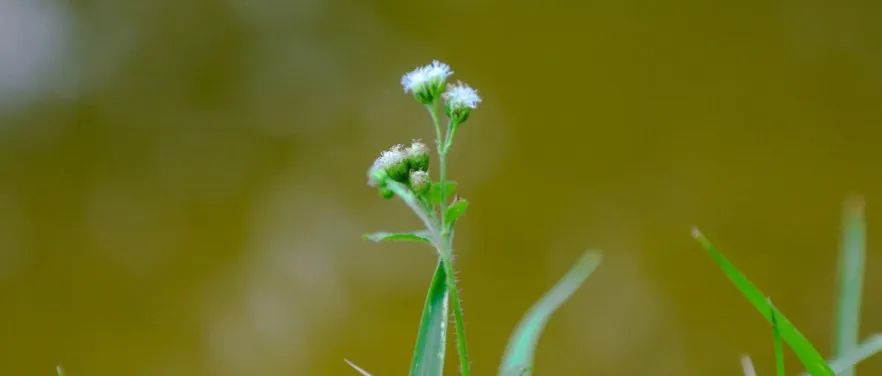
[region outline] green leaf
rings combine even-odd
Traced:
[[[57,367],[56,365],[56,370],[57,376],[63,376],[65,375],[64,370],[62,367],[63,366],[58,365]]]
[[[444,201],[444,197],[450,197],[455,191],[457,184],[455,181],[449,181],[444,182],[438,182],[431,185],[429,194],[430,204],[437,205],[443,201]],[[446,196],[443,191],[446,187]]]
[[[858,346],[862,288],[864,271],[866,226],[863,213],[864,203],[860,198],[851,198],[844,204],[838,276],[838,285],[839,289],[834,327],[833,356],[838,357],[851,351]],[[847,368],[839,375],[846,376],[854,376],[854,368]]]
[[[372,375],[365,370],[355,364],[347,359],[344,359],[345,362],[357,372],[361,375],[364,376],[370,376]]]
[[[776,362],[777,376],[785,376],[786,374],[785,370],[783,346],[778,322],[774,307],[770,299],[766,299],[772,309],[770,309],[769,313],[773,331],[774,346]]]
[[[527,312],[518,325],[512,335],[507,346],[499,371],[500,376],[517,376],[528,375],[532,374],[534,353],[541,333],[550,317],[575,291],[596,268],[600,263],[602,258],[601,254],[593,252],[586,252],[564,277],[550,290]]]
[[[420,231],[396,233],[386,232],[376,232],[363,235],[365,239],[375,242],[388,241],[407,241],[428,243],[431,244],[431,237],[427,231],[422,230]]]
[[[469,203],[466,199],[458,199],[447,208],[445,216],[449,227],[451,227],[456,223],[457,219],[465,213],[468,207]]]
[[[409,376],[441,376],[443,372],[446,344],[448,309],[448,295],[445,270],[441,261],[439,260],[427,294],[413,355]]]
[[[783,340],[794,352],[805,368],[814,376],[833,376],[834,374],[824,359],[815,348],[780,311],[769,304],[765,296],[757,287],[714,247],[712,243],[696,228],[692,233],[693,237],[701,244],[703,248],[718,265],[728,278],[766,320],[771,323],[773,310]]]

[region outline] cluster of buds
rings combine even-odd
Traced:
[[[384,197],[391,197],[392,192],[385,188],[388,180],[408,185],[414,192],[424,192],[428,190],[430,180],[427,172],[429,165],[429,148],[420,141],[414,140],[410,146],[396,145],[382,152],[368,171],[368,185],[379,187]]]
[[[427,106],[434,115],[439,102],[443,100],[444,111],[450,122],[448,132],[452,132],[468,119],[470,112],[482,101],[476,90],[461,82],[449,85],[444,89],[448,78],[454,73],[448,65],[436,60],[430,64],[418,67],[402,76],[401,83],[405,93],[410,93],[418,102]],[[419,195],[427,194],[431,186],[431,179],[428,173],[429,151],[427,145],[415,140],[410,146],[396,145],[382,152],[368,171],[368,184],[379,188],[382,196],[388,198],[394,193],[386,187],[390,180],[403,184]],[[448,148],[451,141],[439,139],[439,150]]]

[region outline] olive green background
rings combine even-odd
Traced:
[[[588,1],[584,2],[280,0],[172,1],[7,1],[0,78],[20,83],[0,91],[0,375],[50,375],[62,363],[71,375],[354,375],[342,361],[347,357],[377,375],[402,375],[407,369],[425,291],[434,266],[433,252],[417,245],[366,243],[359,235],[374,230],[410,230],[419,224],[400,202],[383,200],[365,184],[367,168],[381,149],[416,138],[432,139],[427,115],[398,85],[401,74],[436,57],[452,65],[456,76],[479,90],[484,101],[458,135],[449,173],[473,205],[459,224],[456,251],[475,375],[493,375],[510,332],[522,314],[588,248],[603,249],[606,262],[550,323],[539,345],[537,375],[738,375],[740,354],[752,354],[761,375],[773,374],[771,330],[692,241],[688,230],[698,224],[823,351],[829,354],[841,202],[852,192],[867,196],[869,241],[863,333],[882,331],[882,224],[882,147],[882,3],[871,1]],[[858,369],[863,376],[882,373],[882,360],[874,358]],[[455,374],[455,352],[450,348],[448,374]],[[797,372],[797,361],[788,354],[789,371]]]

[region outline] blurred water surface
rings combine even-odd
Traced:
[[[882,208],[882,130],[882,3],[869,1],[615,2],[392,1],[320,0],[224,1],[0,0],[0,375],[49,375],[59,362],[73,375],[350,375],[344,356],[381,376],[405,373],[424,295],[434,264],[434,254],[417,246],[369,244],[359,238],[365,231],[411,229],[419,224],[400,203],[383,201],[365,185],[365,170],[383,147],[415,138],[432,139],[427,116],[397,85],[401,73],[437,57],[453,65],[456,76],[480,90],[485,102],[459,134],[450,171],[473,206],[459,225],[457,252],[475,375],[493,374],[509,333],[521,315],[587,247],[604,249],[605,264],[549,324],[536,359],[538,375],[738,375],[738,355],[751,353],[761,374],[772,374],[771,331],[690,240],[689,227],[699,224],[826,353],[830,343],[840,203],[848,193],[866,194],[870,222],[864,332],[882,331],[882,254],[877,246]],[[882,359],[872,359],[859,369],[864,374],[882,373]]]

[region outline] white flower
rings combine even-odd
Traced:
[[[447,91],[442,95],[447,102],[447,106],[453,110],[464,109],[466,108],[471,109],[475,109],[481,100],[476,90],[461,82],[456,83],[458,84],[449,85]]]
[[[401,81],[401,85],[406,93],[412,93],[421,103],[431,103],[437,96],[443,87],[446,80],[453,72],[447,64],[434,60],[431,64],[424,66],[418,67],[402,76]]]

